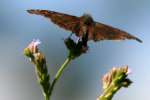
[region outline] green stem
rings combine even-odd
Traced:
[[[114,95],[121,87],[120,85],[118,86],[116,86],[116,85],[112,83],[103,93],[99,98],[98,96],[98,100],[112,100],[112,98]]]
[[[63,71],[70,62],[72,60],[71,57],[68,57],[65,61],[61,66],[60,68],[57,72],[51,86],[49,94],[51,96],[53,90],[56,83],[60,77],[62,75]]]
[[[44,96],[45,100],[49,100],[49,94],[45,94]]]

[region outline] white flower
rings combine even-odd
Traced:
[[[40,43],[41,45],[41,41],[38,39],[35,40],[34,38],[33,41],[29,44],[27,48],[31,51],[29,52],[36,53],[37,53],[38,49],[39,48],[37,48]]]

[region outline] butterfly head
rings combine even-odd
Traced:
[[[92,19],[91,15],[87,14],[85,14],[81,17],[83,20],[83,24],[88,26],[93,24],[94,22],[93,17]]]

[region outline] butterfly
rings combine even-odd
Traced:
[[[67,14],[57,12],[53,11],[35,9],[31,9],[26,11],[31,14],[33,14],[40,15],[45,17],[51,20],[52,22],[60,27],[65,29],[66,30],[71,31],[71,32],[76,34],[76,36],[81,37],[87,36],[88,41],[89,40],[92,40],[96,42],[96,41],[105,40],[119,40],[132,39],[137,41],[141,43],[143,41],[138,38],[124,31],[114,27],[98,22],[94,21],[92,17],[90,15],[86,14],[83,14],[85,15],[79,17]]]

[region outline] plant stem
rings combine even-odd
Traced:
[[[56,83],[60,77],[62,75],[63,71],[70,62],[72,60],[71,57],[68,57],[65,61],[61,66],[60,68],[57,72],[51,86],[49,94],[51,96],[53,90]]]
[[[112,100],[112,98],[114,95],[121,87],[120,85],[116,86],[115,84],[111,84],[103,93],[97,100]]]
[[[45,94],[44,96],[45,100],[49,100],[49,94]]]

